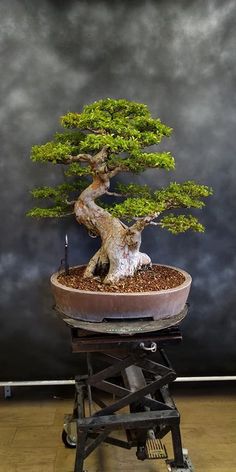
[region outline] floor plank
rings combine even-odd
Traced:
[[[0,472],[73,472],[75,451],[66,449],[61,441],[61,434],[63,425],[64,415],[72,412],[73,398],[73,390],[64,388],[60,391],[52,392],[48,390],[26,390],[22,389],[14,390],[14,396],[9,400],[0,399]],[[174,397],[181,414],[181,429],[183,445],[188,451],[196,472],[236,472],[236,388],[226,385],[225,389],[218,387],[214,389],[204,386],[193,391],[187,387],[176,387]],[[137,461],[135,454],[135,449],[128,451],[103,444],[86,460],[85,467],[88,472],[157,472],[163,472],[167,469],[164,461]],[[172,456],[171,438],[168,434],[163,441],[167,448],[169,455]]]

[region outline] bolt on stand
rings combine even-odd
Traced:
[[[94,323],[67,318],[63,319],[71,329],[72,349],[74,353],[86,353],[87,361],[87,374],[77,376],[75,380],[75,401],[72,415],[65,416],[62,438],[66,447],[76,448],[76,455],[74,472],[84,472],[84,460],[103,442],[126,449],[136,448],[137,459],[141,460],[162,459],[166,461],[167,470],[174,472],[193,472],[193,467],[186,451],[182,447],[180,428],[180,415],[169,392],[169,384],[176,379],[176,374],[167,356],[164,347],[182,341],[182,335],[177,324],[187,315],[187,306],[183,311],[170,321],[168,319],[155,321],[118,321]],[[170,432],[171,434],[174,458],[168,460],[167,451],[161,440]],[[121,429],[125,432],[126,440],[118,439],[112,436],[112,432]],[[85,416],[85,398],[88,398],[89,408],[89,416]],[[104,401],[104,397],[107,393],[112,395],[112,402]],[[98,361],[107,366],[97,371]],[[100,409],[94,413],[93,407],[94,402]],[[129,409],[128,413],[118,412],[125,407]],[[94,364],[93,353],[96,360],[96,370]]]

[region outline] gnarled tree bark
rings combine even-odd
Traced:
[[[102,242],[101,247],[91,259],[87,266],[84,276],[88,278],[98,275],[105,275],[103,283],[114,284],[124,277],[131,276],[143,265],[151,264],[151,259],[146,254],[139,252],[141,241],[141,229],[134,227],[129,227],[122,223],[119,219],[114,217],[107,211],[96,204],[95,200],[105,194],[108,190],[110,186],[110,179],[111,173],[103,173],[98,173],[94,176],[93,181],[80,195],[74,206],[74,210],[76,218],[79,223],[84,224],[90,233],[100,237]]]

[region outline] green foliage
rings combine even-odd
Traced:
[[[74,201],[70,199],[72,199],[75,194],[77,198],[81,191],[88,186],[88,179],[79,179],[81,180],[71,183],[64,183],[54,187],[48,187],[46,186],[34,189],[31,193],[33,197],[40,200],[43,199],[48,199],[53,200],[54,206],[47,208],[42,208],[36,207],[27,212],[27,216],[39,218],[44,217],[64,217],[73,214],[73,207]]]
[[[68,216],[74,213],[70,209],[69,211],[68,207],[65,207],[59,205],[49,208],[40,208],[36,207],[30,210],[26,215],[32,217],[37,218],[56,218]]]
[[[108,140],[103,142],[109,145],[110,149],[113,151],[129,150],[129,143],[127,150],[124,140],[136,139],[139,147],[147,146],[159,143],[163,136],[170,136],[172,129],[165,125],[158,119],[153,119],[146,105],[141,104],[122,99],[115,100],[110,98],[98,101],[84,107],[82,113],[69,113],[61,118],[62,125],[67,128],[77,128],[83,130],[88,130],[108,136],[116,138],[120,135],[123,139],[119,146],[117,141]],[[98,149],[101,142],[96,135],[91,142],[89,138],[84,149],[94,150]]]
[[[158,212],[163,212],[164,208],[163,204],[147,198],[127,198],[124,202],[116,204],[110,209],[110,213],[114,216],[120,218],[130,221],[134,218],[140,217],[144,217],[148,215],[153,215]]]
[[[54,135],[54,139],[55,141],[60,143],[64,143],[77,146],[85,139],[85,135],[83,132],[76,130],[69,130],[71,131],[61,133],[57,133]]]
[[[121,194],[122,195],[132,197],[138,197],[150,199],[152,195],[151,188],[147,185],[142,185],[131,183],[129,184],[117,183],[115,190]]]
[[[107,99],[102,99],[91,104],[84,106],[84,112],[88,113],[99,112],[103,111],[108,113],[112,116],[116,115],[121,113],[124,117],[137,116],[135,115],[142,116],[149,116],[150,114],[147,105],[131,101],[124,99],[117,99],[105,98]]]
[[[76,155],[79,151],[78,146],[71,145],[67,142],[63,143],[64,142],[49,142],[43,145],[36,145],[32,147],[31,156],[32,161],[41,161],[55,163],[53,164],[59,163],[63,163],[69,155]]]
[[[174,159],[169,152],[157,153],[146,153],[138,151],[139,152],[132,151],[129,156],[125,158],[119,157],[113,154],[112,154],[108,160],[108,168],[114,168],[119,166],[123,169],[134,173],[138,173],[143,171],[149,168],[162,168],[168,170],[175,168],[175,163]]]
[[[122,99],[112,99],[108,98],[106,99],[102,99],[84,107],[81,114],[69,112],[61,118],[62,125],[66,128],[75,128],[86,129],[91,128],[96,130],[99,129],[105,129],[110,126],[112,119],[116,119],[123,118],[123,120],[131,119],[136,116],[145,117],[150,117],[150,113],[146,105]]]
[[[82,190],[88,185],[88,181],[76,181],[78,182],[68,183],[64,183],[54,187],[46,187],[48,186],[37,188],[35,189],[31,192],[34,198],[40,199],[49,198],[54,200],[56,204],[66,203],[65,202],[70,199],[70,194],[73,192],[77,192]]]
[[[158,202],[162,202],[166,204],[166,208],[177,208],[181,207],[192,208],[201,208],[204,206],[204,202],[200,199],[203,197],[206,197],[212,194],[212,189],[206,186],[198,184],[192,181],[187,181],[183,183],[172,183],[166,188],[154,192],[155,198]]]
[[[62,197],[63,194],[65,193],[61,191],[57,188],[49,187],[44,186],[46,187],[37,188],[33,189],[31,193],[33,197],[39,199],[48,198],[52,199],[56,201],[61,201]]]
[[[175,165],[175,161],[173,157],[170,152],[155,153],[134,152],[132,155],[133,167],[137,169],[136,171],[142,171],[148,168],[162,168],[168,170],[174,169]]]
[[[185,216],[187,215],[179,215],[175,216],[174,214],[169,214],[161,219],[160,222],[160,226],[170,231],[171,233],[176,234],[184,232],[188,230],[192,230],[198,232],[204,232],[205,229],[203,225],[199,222],[197,218],[196,218],[191,215]]]
[[[106,145],[110,152],[116,153],[127,152],[131,152],[139,148],[139,143],[136,137],[126,138],[121,137],[123,136],[113,136],[109,134],[87,134],[86,137],[82,143],[80,149],[82,152],[86,152],[90,153],[95,151],[99,151],[101,149]]]
[[[90,166],[83,166],[78,163],[74,162],[73,163],[69,165],[67,170],[65,171],[65,175],[68,176],[79,176],[92,175],[93,173],[93,172]]]
[[[158,153],[150,153],[142,152],[142,149],[148,146],[158,144],[164,136],[169,137],[173,130],[157,119],[152,118],[146,105],[122,99],[112,99],[108,98],[93,103],[84,107],[81,113],[74,113],[70,112],[61,118],[61,122],[62,126],[70,130],[63,133],[55,133],[54,140],[45,144],[33,146],[31,155],[32,161],[37,161],[50,162],[56,164],[68,164],[68,157],[77,155],[81,153],[86,153],[93,155],[99,152],[105,145],[108,151],[107,160],[108,167],[114,165],[122,159],[122,164],[126,171],[136,172],[140,172],[149,167],[157,167],[164,168],[168,170],[174,168],[174,159],[168,152]]]
[[[58,185],[55,187],[43,187],[35,188],[31,193],[33,197],[40,200],[44,199],[48,199],[53,200],[54,206],[47,208],[42,208],[36,207],[29,211],[28,210],[27,216],[31,216],[35,218],[58,218],[71,215],[74,213],[73,208],[74,201],[70,199],[76,194],[76,199],[81,191],[89,185],[87,179],[82,179],[72,183],[66,183]]]
[[[201,208],[205,204],[200,198],[206,197],[212,194],[212,189],[202,185],[197,184],[191,181],[188,181],[181,184],[172,183],[167,187],[154,192],[146,186],[141,186],[134,184],[118,184],[117,189],[121,195],[128,196],[126,200],[113,206],[109,211],[113,216],[121,218],[130,222],[133,218],[151,216],[157,214],[162,214],[164,211],[175,208]],[[204,231],[204,227],[199,223],[198,219],[192,216],[178,215],[169,214],[159,220],[157,224],[175,234],[186,231],[190,229],[201,232]]]

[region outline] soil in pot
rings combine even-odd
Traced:
[[[68,276],[63,273],[58,276],[58,282],[68,287],[76,289],[88,291],[105,292],[115,293],[118,292],[128,293],[137,292],[147,292],[165,290],[177,287],[185,281],[184,275],[178,271],[169,267],[155,265],[147,269],[140,270],[132,277],[127,277],[115,285],[106,285],[102,283],[101,279],[97,278],[89,279],[84,279],[83,275],[86,267],[82,267],[70,268]]]

